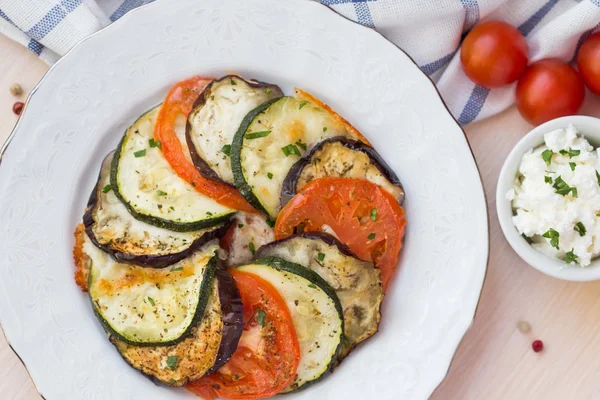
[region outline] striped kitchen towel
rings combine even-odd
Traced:
[[[473,84],[464,74],[460,66],[459,51],[461,41],[465,33],[481,20],[501,19],[517,27],[527,37],[531,61],[554,56],[572,62],[582,41],[600,26],[600,0],[319,0],[341,14],[362,24],[377,30],[408,53],[424,72],[434,80],[450,110],[462,125],[496,114],[514,103],[514,86],[491,90]],[[46,62],[53,63],[81,39],[121,17],[127,11],[154,0],[0,0],[0,31],[26,46]]]

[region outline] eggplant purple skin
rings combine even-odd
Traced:
[[[216,371],[222,367],[231,357],[236,350],[244,328],[245,323],[244,318],[244,309],[240,293],[236,283],[231,274],[220,264],[216,272],[216,277],[218,281],[218,287],[223,323],[223,330],[221,342],[215,363],[208,371],[207,375]]]
[[[234,185],[221,179],[218,175],[198,153],[196,150],[190,134],[192,128],[189,120],[186,120],[186,140],[192,161],[199,173],[206,178],[222,183],[235,188]],[[227,75],[217,80],[214,80],[209,84],[205,88],[200,94],[193,104],[192,109],[193,110],[199,106],[205,104],[207,99],[210,95],[213,84],[229,79],[233,77],[244,80],[248,85],[254,88],[264,87],[266,89],[268,88],[283,95],[282,90],[276,85],[252,79],[248,80],[236,75]]]
[[[330,246],[334,246],[344,255],[352,257],[360,260],[360,258],[353,253],[348,246],[343,243],[336,238],[332,235],[325,232],[320,232],[316,231],[314,232],[310,232],[295,234],[285,238],[271,242],[260,247],[256,253],[253,259],[258,259],[263,257],[263,252],[268,248],[273,246],[277,246],[280,244],[297,237],[308,239],[315,239],[320,240],[326,244]]]
[[[295,163],[289,171],[283,182],[280,197],[280,201],[283,208],[297,193],[297,182],[305,166],[311,163],[312,158],[316,152],[323,148],[327,143],[338,142],[347,148],[355,151],[359,151],[367,155],[371,163],[395,186],[402,188],[402,185],[397,175],[374,148],[362,142],[345,137],[341,136],[324,140],[313,147],[308,154]],[[404,201],[401,198],[400,205]]]
[[[115,250],[108,244],[103,244],[98,241],[93,231],[93,226],[95,222],[93,215],[94,209],[98,202],[99,191],[103,190],[100,186],[101,172],[88,201],[86,211],[83,217],[83,222],[86,233],[94,245],[106,253],[117,262],[145,267],[158,268],[165,268],[182,260],[188,257],[196,251],[203,245],[211,240],[221,238],[227,231],[232,224],[233,220],[228,221],[223,225],[211,231],[207,232],[196,240],[186,249],[178,253],[162,255],[151,254],[145,255],[136,255],[125,253]],[[102,163],[103,167],[114,151],[106,156]]]
[[[231,275],[220,262],[215,275],[218,282],[219,290],[219,297],[221,305],[221,310],[223,322],[223,330],[221,342],[215,363],[206,373],[205,376],[211,374],[221,368],[231,357],[236,350],[244,327],[244,309],[239,290],[235,281]],[[162,387],[173,387],[165,383],[148,374],[142,372],[140,373],[152,381],[156,385]]]

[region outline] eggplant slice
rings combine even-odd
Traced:
[[[393,196],[402,204],[405,196],[401,183],[396,174],[373,148],[361,142],[344,137],[337,137],[324,140],[318,144],[304,157],[295,163],[284,180],[281,192],[281,202],[283,206],[306,185],[313,180],[324,177],[340,177],[367,180],[380,186]]]
[[[216,277],[218,284],[218,292],[221,308],[221,314],[223,322],[222,333],[222,337],[214,365],[210,369],[206,374],[209,374],[221,368],[231,357],[236,350],[244,328],[244,309],[239,290],[231,274],[225,268],[219,268],[216,272]]]
[[[135,219],[131,215],[114,193],[110,184],[110,172],[114,151],[103,160],[97,184],[91,194],[83,220],[88,237],[96,246],[111,256],[115,261],[124,263],[157,268],[164,268],[186,258],[206,243],[216,238],[220,238],[229,228],[230,221],[216,227],[190,232],[176,232],[157,227]]]
[[[241,265],[250,262],[253,258],[256,250],[262,246],[275,240],[273,228],[268,224],[268,220],[264,215],[238,212],[235,217],[230,229],[226,234],[227,240],[222,241],[222,246],[228,246],[223,249],[227,251],[227,258],[225,262],[227,266]]]
[[[344,325],[342,309],[340,302],[335,292],[326,281],[313,271],[298,264],[275,257],[270,257],[256,260],[236,269],[255,274],[275,287],[288,306],[297,335],[300,349],[300,360],[294,381],[281,393],[287,393],[305,388],[312,384],[317,382],[327,375],[336,361],[344,339]]]
[[[89,293],[94,311],[107,332],[124,342],[137,346],[165,346],[175,344],[185,339],[203,316],[217,267],[217,258],[218,244],[210,243],[189,257],[175,264],[169,269],[146,268],[118,263],[91,243],[90,239],[84,238],[83,251],[89,260]]]
[[[194,165],[203,176],[211,179],[233,184],[233,178],[229,156],[229,150],[234,136],[242,121],[248,112],[269,100],[283,96],[281,89],[275,85],[251,80],[249,81],[235,75],[228,75],[209,84],[200,95],[193,106],[188,118],[186,132],[186,139]]]
[[[148,347],[132,346],[112,334],[109,338],[126,362],[154,380],[172,386],[183,386],[189,381],[196,380],[207,374],[216,361],[222,339],[223,320],[221,314],[221,305],[216,282],[211,285],[207,306],[203,318],[192,330],[190,336],[175,345]]]
[[[253,110],[245,117],[233,140],[231,150],[231,165],[235,185],[250,204],[275,220],[281,208],[280,195],[283,182],[294,164],[309,150],[318,143],[328,138],[341,136],[366,141],[360,133],[323,103],[297,90],[295,97],[285,97],[267,102]]]
[[[140,117],[126,132],[115,153],[111,168],[111,188],[133,217],[143,222],[162,228],[180,232],[189,232],[216,226],[230,219],[235,211],[200,193],[175,173],[163,155],[159,144],[154,141],[154,128],[160,105]]]
[[[349,248],[334,237],[326,233],[316,232],[295,235],[266,245],[260,248],[255,257],[259,258],[268,257],[276,257],[305,266],[319,274],[335,291],[340,301],[343,310],[345,333],[345,340],[339,359],[343,358],[358,344],[376,333],[381,318],[380,309],[384,297],[380,271],[370,262],[360,260],[351,252]]]

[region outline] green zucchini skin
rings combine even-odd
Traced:
[[[262,104],[251,111],[244,117],[234,137],[231,145],[230,160],[234,180],[234,184],[238,189],[242,195],[251,205],[264,214],[269,218],[269,214],[267,211],[252,191],[252,187],[248,184],[244,176],[241,161],[241,152],[246,131],[254,119],[261,113],[268,109],[272,104],[281,99],[281,97],[277,97]]]
[[[178,232],[190,232],[213,227],[229,220],[235,215],[235,210],[209,218],[204,218],[193,221],[183,222],[159,217],[155,215],[151,215],[138,211],[128,200],[122,193],[122,189],[119,184],[119,167],[123,152],[127,143],[128,137],[128,132],[141,121],[156,112],[158,106],[142,115],[133,123],[131,127],[127,128],[116,150],[112,161],[110,175],[110,183],[113,190],[118,199],[123,203],[131,215],[137,220],[165,229]],[[174,179],[180,179],[177,175],[173,172]],[[156,149],[150,149],[147,151],[152,151]],[[219,207],[228,208],[223,206]]]
[[[189,337],[193,329],[199,322],[202,318],[206,308],[218,265],[218,256],[214,255],[209,261],[206,267],[200,290],[200,296],[193,319],[184,333],[174,340],[163,342],[137,342],[130,340],[117,332],[110,325],[104,318],[99,311],[90,293],[90,298],[94,313],[107,333],[125,343],[140,347],[168,346],[174,345]],[[88,287],[91,287],[91,281],[92,273],[89,274]]]
[[[340,340],[336,348],[333,356],[328,366],[319,377],[304,383],[298,388],[280,393],[285,394],[293,393],[304,390],[312,385],[321,381],[330,373],[337,364],[338,357],[341,353],[343,347],[345,335],[344,330],[344,323],[343,310],[339,299],[334,289],[317,273],[301,265],[287,261],[278,257],[267,257],[254,260],[250,263],[266,265],[275,269],[297,275],[307,280],[318,287],[330,297],[333,301],[341,323],[341,331]]]

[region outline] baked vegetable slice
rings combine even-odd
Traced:
[[[115,346],[125,361],[155,381],[172,386],[184,386],[187,382],[198,379],[207,374],[216,361],[222,339],[222,332],[223,324],[220,299],[218,293],[216,280],[209,287],[208,303],[205,311],[202,320],[191,329],[190,335],[175,345],[143,347],[132,345],[120,340],[118,336],[110,335],[109,339]]]
[[[123,203],[134,218],[152,225],[179,232],[195,231],[217,225],[229,219],[235,211],[196,191],[191,185],[176,174],[162,154],[160,142],[154,141],[154,127],[160,107],[156,107],[139,118],[126,132],[116,151],[111,168],[111,186],[115,194]]]
[[[125,206],[117,197],[113,191],[110,182],[110,172],[114,151],[103,160],[98,181],[90,197],[87,209],[83,219],[87,235],[94,244],[112,257],[115,261],[150,267],[163,268],[175,263],[189,256],[204,244],[223,235],[229,227],[229,221],[216,227],[190,232],[176,232],[154,226],[133,218]],[[173,211],[166,209],[167,214]]]
[[[324,177],[340,177],[367,180],[382,187],[391,194],[402,204],[405,196],[401,183],[394,171],[390,168],[380,155],[370,146],[362,142],[344,137],[336,137],[325,140],[314,146],[308,154],[294,164],[284,180],[281,192],[281,202],[283,206],[304,187],[313,180]]]
[[[297,90],[294,97],[284,97],[266,102],[249,113],[242,122],[233,140],[231,150],[231,166],[235,184],[243,195],[253,206],[275,220],[281,208],[280,195],[283,182],[294,164],[309,150],[316,144],[331,137],[349,137],[356,140],[366,141],[360,133],[327,106],[306,94]]]
[[[221,308],[221,314],[223,322],[222,331],[222,337],[216,359],[214,364],[206,374],[209,374],[221,368],[231,357],[236,350],[244,329],[244,306],[242,302],[241,295],[236,283],[229,271],[223,268],[218,268],[216,272],[216,277],[218,284],[218,292]]]
[[[175,264],[170,268],[161,269],[147,268],[118,263],[95,246],[86,238],[82,249],[90,261],[89,292],[94,310],[106,330],[126,343],[139,346],[163,346],[175,344],[186,338],[202,317],[205,309],[217,266],[217,244],[209,244],[189,257]]]
[[[349,248],[331,235],[323,232],[311,232],[292,236],[266,245],[260,248],[256,255],[257,258],[276,257],[299,264],[316,272],[334,289],[339,299],[343,311],[345,340],[340,355],[340,359],[344,357],[358,344],[376,333],[381,318],[380,309],[384,296],[380,271],[370,262],[360,260],[351,252]]]
[[[294,324],[300,347],[300,361],[295,379],[282,393],[286,393],[303,388],[322,379],[330,370],[337,358],[342,344],[344,328],[343,313],[339,300],[334,290],[317,273],[300,265],[275,257],[254,260],[251,264],[238,267],[237,270],[254,274],[273,285],[279,292],[286,302]]]
[[[228,75],[209,84],[200,95],[194,104],[187,121],[186,139],[194,165],[202,175],[209,178],[233,184],[233,178],[229,157],[232,140],[242,121],[249,112],[258,106],[271,99],[280,97],[284,94],[278,86],[266,83],[246,80],[236,75]]]

